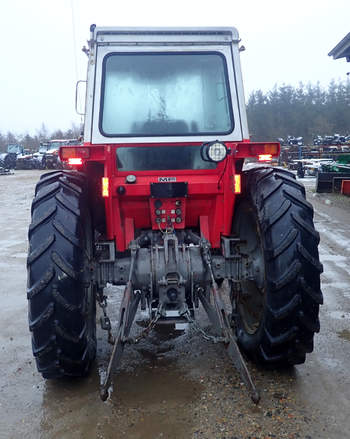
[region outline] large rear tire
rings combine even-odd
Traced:
[[[57,378],[65,376],[85,376],[88,372],[96,355],[96,309],[94,288],[89,275],[93,251],[92,233],[86,183],[84,175],[74,171],[55,171],[42,176],[36,187],[35,196],[32,205],[32,221],[29,228],[28,281],[27,295],[29,303],[29,327],[32,334],[32,347],[38,370],[45,378]]]
[[[241,238],[240,253],[246,255],[243,266],[247,275],[233,294],[233,310],[238,341],[243,350],[258,363],[275,367],[304,363],[306,354],[312,352],[314,333],[319,331],[319,305],[323,303],[323,298],[320,288],[320,275],[322,268],[318,253],[319,233],[314,229],[312,205],[305,200],[305,188],[296,181],[292,173],[280,169],[268,168],[256,168],[242,173],[244,193],[237,204],[233,226],[233,233]]]

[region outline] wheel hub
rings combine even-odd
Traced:
[[[240,316],[245,330],[248,334],[252,334],[256,333],[261,323],[263,317],[265,300],[264,287],[264,272],[265,274],[263,253],[261,243],[260,232],[257,227],[253,212],[248,209],[242,209],[243,213],[238,219],[238,228],[237,233],[241,240],[239,247],[239,251],[242,256],[242,278],[240,282],[240,287],[237,295],[236,302],[237,310]]]

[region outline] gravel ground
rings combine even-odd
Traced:
[[[107,343],[105,333],[98,331],[98,356],[95,368],[86,380],[53,382],[43,380],[36,370],[32,356],[27,322],[26,283],[26,237],[34,186],[40,175],[40,171],[17,171],[13,176],[0,176],[0,249],[0,351],[0,438],[56,439],[156,439],[217,438],[236,439],[299,438],[310,439],[343,438],[350,437],[350,371],[350,259],[349,200],[326,194],[314,195],[314,179],[304,179],[309,199],[316,208],[315,223],[321,234],[320,254],[325,270],[322,278],[325,303],[321,310],[321,332],[315,338],[315,351],[308,356],[305,364],[280,372],[261,370],[248,362],[248,366],[262,397],[258,406],[253,404],[222,346],[209,343],[191,331],[155,330],[148,339],[126,348],[121,369],[114,377],[114,390],[110,399],[103,404],[98,397],[99,371],[106,366],[111,348]],[[121,293],[120,288],[110,287],[107,291],[111,316],[115,324]],[[133,326],[134,333],[142,329],[142,316],[138,315],[139,323]],[[209,325],[201,310],[201,325]]]

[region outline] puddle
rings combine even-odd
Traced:
[[[203,388],[201,384],[187,375],[184,369],[177,364],[176,353],[174,356],[175,339],[182,336],[184,332],[176,330],[174,326],[158,325],[149,335],[145,343],[134,347],[139,355],[139,362],[133,367],[124,368],[115,373],[113,379],[113,390],[109,402],[118,415],[124,414],[123,418],[127,420],[121,428],[128,439],[181,439],[188,437],[194,424],[193,413],[193,407],[197,405]]]
[[[115,408],[130,413],[129,424],[125,430],[127,438],[134,439],[154,439],[161,438],[174,439],[187,437],[193,425],[192,406],[198,401],[202,389],[199,383],[191,380],[180,370],[176,366],[175,362],[171,361],[152,359],[152,366],[140,367],[130,373],[120,372],[114,382],[114,391],[111,397],[111,401]]]
[[[126,438],[131,439],[182,439],[191,436],[196,420],[193,415],[203,390],[203,384],[188,375],[185,368],[178,363],[177,345],[182,343],[182,337],[185,332],[176,330],[174,325],[159,325],[151,331],[147,338],[143,339],[140,343],[127,348],[124,353],[121,368],[113,373],[113,380],[112,391],[106,403],[99,402],[104,413],[101,423],[97,423],[95,431],[97,438],[112,439]],[[140,317],[137,321],[136,334],[146,326]],[[104,371],[106,366],[104,358],[99,372]]]
[[[350,331],[346,329],[345,330],[338,332],[337,333],[338,337],[348,341],[350,342]]]
[[[98,374],[95,370],[87,380],[64,380],[59,383],[45,382],[42,387],[43,397],[43,411],[40,424],[40,434],[36,437],[65,438],[87,438],[120,439],[124,438],[133,439],[182,439],[191,436],[195,421],[193,414],[194,408],[198,402],[203,389],[202,384],[189,378],[184,370],[178,367],[175,360],[153,358],[151,366],[148,359],[141,360],[138,366],[113,373],[113,391],[109,400],[105,403],[101,402],[98,395]],[[166,348],[156,350],[160,355]]]

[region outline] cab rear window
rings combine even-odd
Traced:
[[[139,171],[162,170],[180,170],[189,169],[193,170],[210,169],[215,169],[217,165],[216,163],[204,161],[201,157],[200,150],[200,146],[159,146],[155,147],[121,147],[117,149],[117,168],[121,171]]]
[[[233,131],[234,125],[225,57],[217,52],[182,53],[110,53],[104,59],[102,92],[100,118],[100,130],[103,135],[112,137],[129,136],[135,137],[160,136],[217,135],[228,134]]]

